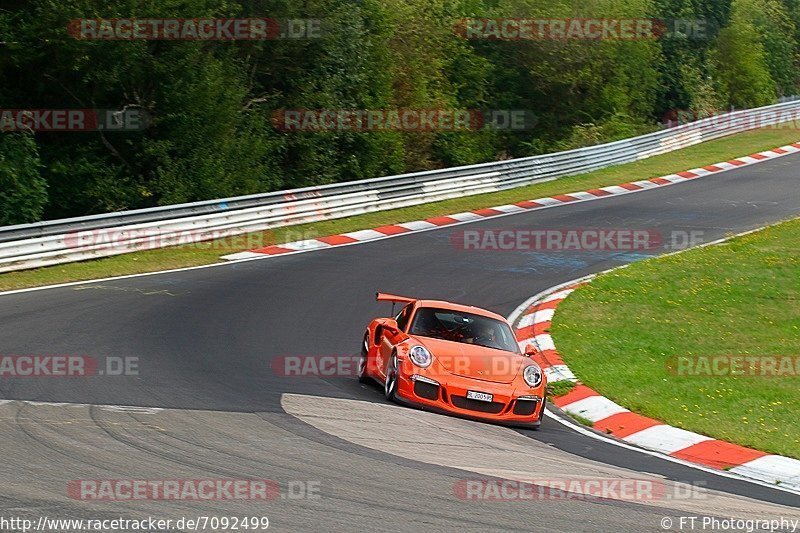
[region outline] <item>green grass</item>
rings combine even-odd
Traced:
[[[559,381],[548,383],[547,388],[547,394],[552,398],[556,398],[564,395],[571,391],[576,385],[576,383],[568,380]]]
[[[698,145],[638,162],[617,166],[586,174],[504,191],[327,221],[294,226],[246,235],[236,239],[206,243],[201,246],[185,246],[146,251],[78,263],[74,263],[0,275],[0,291],[44,285],[202,265],[218,262],[220,256],[262,246],[427,218],[434,216],[493,206],[557,194],[611,185],[668,174],[800,141],[800,135],[792,128],[778,128],[753,131]]]
[[[574,413],[567,413],[567,415],[579,423],[585,426],[592,427],[593,427],[593,422],[587,418],[586,418],[581,415]]]
[[[576,291],[558,308],[551,332],[563,358],[582,382],[629,409],[682,428],[772,453],[800,458],[800,426],[797,422],[800,377],[797,373],[780,376],[692,376],[670,371],[670,357],[735,355],[800,357],[800,218],[720,244],[671,256],[643,261],[605,275]]]

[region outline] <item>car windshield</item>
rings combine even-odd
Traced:
[[[413,335],[435,338],[455,342],[479,345],[485,347],[519,353],[518,345],[510,327],[502,321],[474,314],[444,309],[427,307],[417,309],[409,333]]]

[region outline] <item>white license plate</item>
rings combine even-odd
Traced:
[[[487,402],[492,402],[493,398],[492,394],[485,393],[473,391],[468,391],[466,396],[468,399],[472,399]]]

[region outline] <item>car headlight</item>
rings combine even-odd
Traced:
[[[538,364],[534,363],[525,367],[523,374],[523,378],[526,383],[532,388],[536,388],[542,383],[543,377],[542,369],[540,368]]]
[[[416,345],[411,348],[409,352],[409,356],[411,360],[415,365],[423,368],[427,368],[432,362],[432,356],[428,350],[424,346]]]

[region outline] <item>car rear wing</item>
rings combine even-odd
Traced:
[[[416,301],[418,299],[384,293],[377,292],[376,295],[376,300],[381,301],[387,301],[405,303],[411,303]]]

